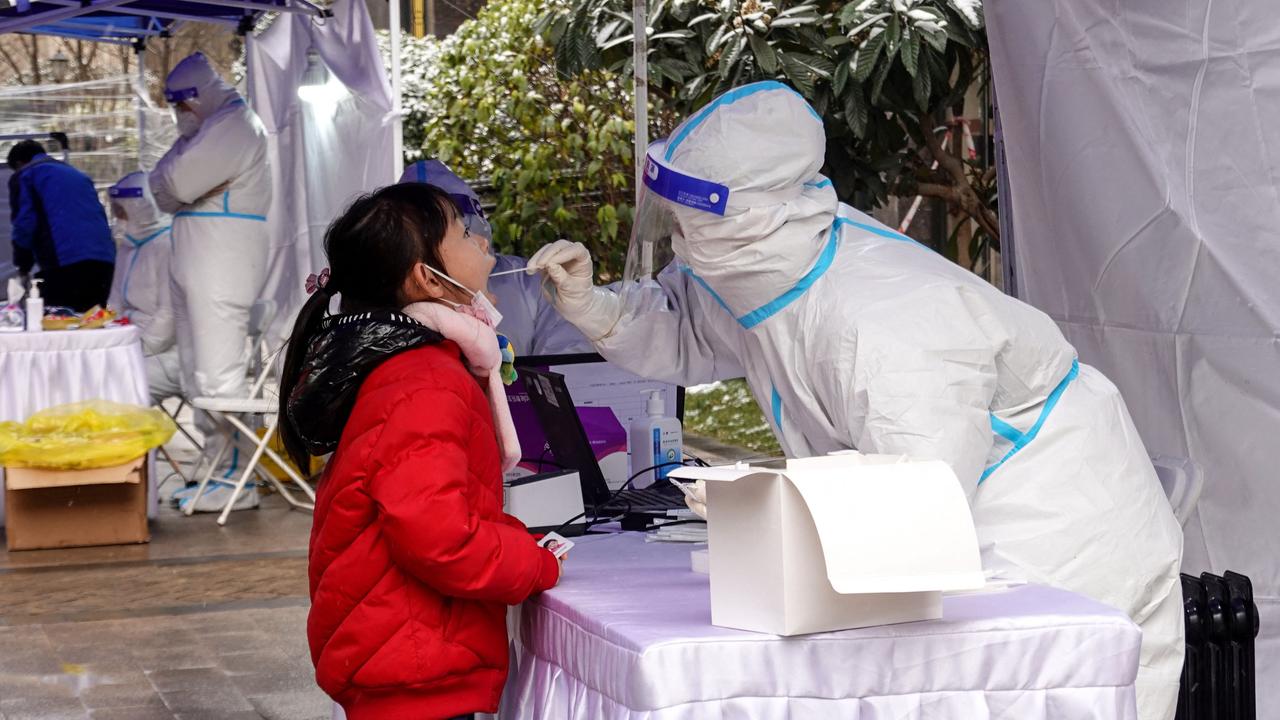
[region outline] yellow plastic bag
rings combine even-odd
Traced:
[[[292,482],[290,476],[268,456],[264,454],[261,460],[261,465],[266,472],[282,482]],[[269,448],[279,454],[291,468],[297,471],[299,467],[287,456],[280,433],[276,433],[268,444]],[[325,462],[321,457],[311,457],[309,472],[298,472],[305,479],[316,476],[323,470]],[[258,429],[257,434],[260,439],[265,434],[265,429]]]
[[[34,414],[24,423],[0,422],[0,466],[66,470],[76,470],[109,467],[126,463],[167,442],[177,430],[169,415],[158,409],[103,401],[90,401],[54,407]]]

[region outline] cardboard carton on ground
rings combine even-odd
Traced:
[[[972,516],[964,492],[950,468],[943,462],[911,462],[903,458],[847,454],[788,461],[785,471],[743,468],[682,468],[670,473],[677,478],[706,480],[708,516],[712,620],[714,625],[786,636],[941,618],[943,591],[981,588],[984,580]]]
[[[90,470],[66,471],[19,468],[7,468],[5,472],[5,526],[9,551],[148,542],[146,455],[122,465]]]

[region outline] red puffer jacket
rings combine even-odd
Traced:
[[[463,366],[457,345],[447,341],[399,353],[377,366],[364,381],[318,492],[310,549],[311,610],[308,621],[308,636],[319,686],[343,706],[350,720],[444,718],[470,713],[496,711],[509,666],[504,609],[556,584],[559,565],[551,553],[541,548],[518,520],[502,513],[501,467],[491,414],[481,387]]]

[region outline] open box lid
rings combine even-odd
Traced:
[[[710,482],[734,482],[747,478],[789,481],[804,501],[803,506],[816,528],[831,588],[840,593],[894,593],[975,589],[983,586],[984,578],[972,515],[961,486],[948,465],[935,461],[912,461],[899,457],[846,454],[790,461],[783,471],[744,467],[680,468],[670,474],[680,479],[701,479]]]
[[[145,455],[120,465],[108,467],[82,470],[55,470],[32,468],[6,468],[4,478],[5,487],[10,490],[22,490],[89,485],[137,483],[142,481],[142,466],[146,458]]]

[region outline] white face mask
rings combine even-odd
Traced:
[[[427,264],[423,263],[428,270],[471,295],[471,306],[485,317],[487,317],[490,327],[495,328],[501,323],[503,316],[487,297],[482,293],[471,290],[449,276]],[[457,308],[458,304],[450,301],[443,300]]]
[[[181,136],[185,138],[192,138],[198,131],[202,122],[194,112],[179,110],[175,110],[175,118],[178,130]]]

